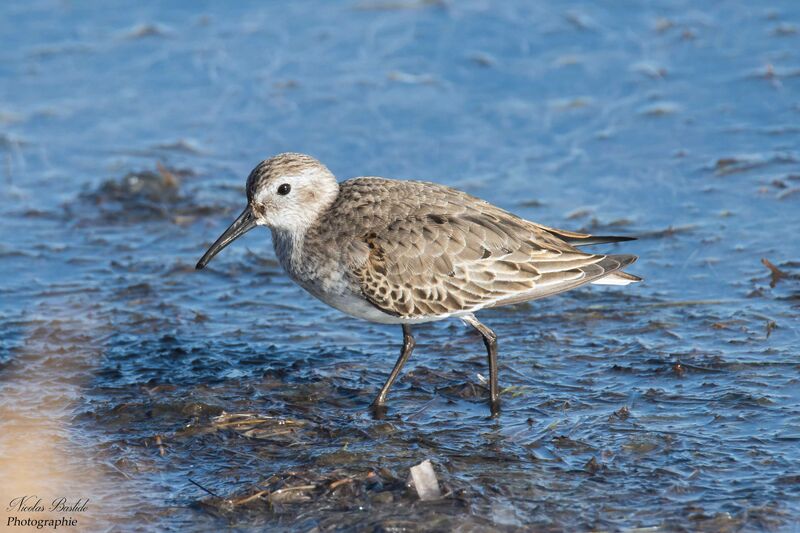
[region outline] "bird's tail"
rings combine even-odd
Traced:
[[[627,285],[633,283],[642,281],[642,278],[622,271],[615,271],[608,275],[592,282],[593,284],[604,285]]]

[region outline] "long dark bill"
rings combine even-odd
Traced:
[[[239,216],[209,248],[196,265],[197,270],[203,269],[214,256],[236,239],[257,226],[256,221],[249,206],[239,215]]]

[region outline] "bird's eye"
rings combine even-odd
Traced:
[[[280,195],[287,195],[291,190],[291,186],[287,183],[283,183],[285,184],[282,184],[278,187],[277,192]]]

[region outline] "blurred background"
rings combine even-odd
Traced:
[[[310,530],[336,527],[383,530],[610,529],[790,529],[799,525],[800,502],[800,322],[800,4],[792,1],[699,3],[681,0],[638,3],[373,0],[334,2],[118,2],[111,9],[99,3],[33,0],[0,4],[0,457],[0,505],[20,496],[90,498],[89,511],[75,514],[81,526],[201,529],[211,524]],[[585,288],[540,302],[487,311],[481,317],[499,336],[504,413],[489,420],[481,378],[487,374],[481,340],[455,320],[418,327],[418,349],[393,391],[387,419],[375,421],[365,409],[390,370],[402,340],[399,329],[351,320],[307,295],[280,271],[266,231],[253,231],[199,273],[194,262],[244,206],[244,178],[259,161],[281,151],[309,152],[342,179],[362,175],[429,180],[455,186],[539,223],[576,230],[639,236],[641,240],[608,249],[641,256],[630,270],[646,283],[624,288]],[[420,503],[404,486],[409,466],[431,458],[446,495],[441,501]]]

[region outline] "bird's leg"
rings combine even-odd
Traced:
[[[489,377],[490,407],[493,415],[497,415],[499,412],[500,401],[498,387],[497,339],[496,334],[488,327],[477,320],[473,314],[462,317],[463,321],[474,327],[481,335],[487,350],[489,369]]]
[[[386,401],[386,397],[390,388],[398,376],[400,371],[410,356],[415,346],[415,341],[409,325],[403,323],[402,327],[403,335],[403,345],[400,356],[397,360],[391,373],[386,382],[372,404],[372,408],[380,408],[385,406]]]

